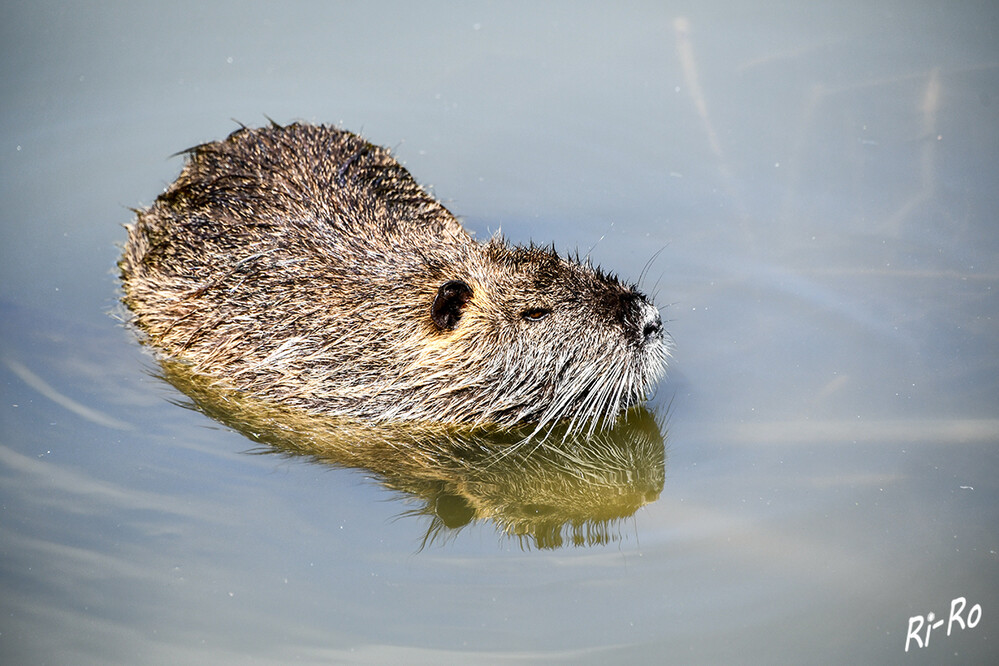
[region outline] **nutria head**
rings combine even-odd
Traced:
[[[543,426],[565,419],[591,428],[644,398],[664,369],[667,350],[659,311],[637,290],[588,265],[558,256],[553,250],[537,247],[511,247],[496,237],[484,246],[481,267],[443,283],[433,301],[432,316],[440,340],[431,345],[437,363],[460,371],[454,382],[455,399],[465,390],[489,420],[504,423],[534,421]]]
[[[327,414],[378,421],[399,420],[508,425],[535,421],[537,432],[568,418],[574,431],[597,427],[646,396],[664,372],[667,346],[658,310],[639,292],[584,262],[561,257],[550,248],[509,246],[500,237],[480,244],[385,151],[350,133],[326,126],[274,126],[257,130],[243,129],[220,142],[197,146],[177,181],[148,209],[138,213],[120,262],[126,302],[151,345],[165,355],[188,361],[193,369],[259,398]]]

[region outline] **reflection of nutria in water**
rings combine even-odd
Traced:
[[[238,130],[224,140],[194,148],[179,178],[131,225],[120,265],[127,304],[153,348],[250,395],[320,413],[379,421],[408,420],[509,425],[535,421],[539,428],[568,418],[576,431],[610,421],[621,409],[643,400],[664,372],[667,349],[659,312],[639,291],[592,267],[539,247],[509,247],[499,237],[480,244],[384,150],[351,133],[328,126],[297,125]]]
[[[305,457],[323,465],[364,470],[364,476],[397,493],[396,498],[407,506],[402,515],[427,520],[423,545],[447,542],[472,522],[488,523],[526,548],[552,548],[603,544],[623,540],[628,519],[642,506],[658,500],[665,482],[665,432],[658,418],[641,406],[627,410],[612,426],[590,434],[566,435],[568,421],[552,426],[551,438],[529,440],[533,424],[507,428],[450,426],[433,423],[396,422],[375,424],[313,414],[255,399],[225,387],[209,377],[191,372],[189,364],[161,359],[161,376],[189,397],[191,402],[181,401],[264,446],[253,451]]]

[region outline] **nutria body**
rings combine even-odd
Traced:
[[[511,247],[498,238],[479,243],[385,151],[348,132],[327,126],[296,125],[237,130],[225,140],[193,148],[179,178],[132,224],[120,266],[126,303],[149,344],[167,356],[187,361],[197,371],[256,397],[325,414],[376,421],[405,420],[508,425],[526,421],[545,426],[569,418],[576,430],[610,421],[622,409],[644,399],[664,371],[667,349],[658,310],[640,293],[599,270],[538,247]]]

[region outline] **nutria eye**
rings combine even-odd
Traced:
[[[551,314],[551,310],[544,308],[531,308],[521,313],[522,318],[531,322],[535,322],[543,320]]]

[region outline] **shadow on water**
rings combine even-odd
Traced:
[[[557,428],[545,440],[527,439],[532,429],[510,430],[406,424],[373,425],[313,415],[253,400],[189,370],[183,363],[164,361],[161,376],[191,399],[179,404],[197,410],[267,447],[254,452],[307,457],[318,463],[369,471],[383,485],[418,505],[402,516],[429,517],[430,523],[421,546],[444,543],[474,521],[491,521],[501,534],[518,541],[522,548],[555,549],[566,546],[593,546],[621,540],[621,524],[639,508],[658,499],[665,482],[665,430],[653,413],[642,407],[630,409],[614,426],[590,436],[567,437]]]

